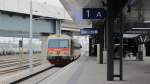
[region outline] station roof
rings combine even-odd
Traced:
[[[126,30],[128,30],[124,33],[136,33],[145,34],[149,34],[150,28],[150,4],[149,6],[150,0],[133,0],[134,2],[134,3],[131,7],[131,8],[130,12],[125,12],[129,9],[126,8],[128,7],[124,8],[124,13],[126,17]]]
[[[135,34],[149,34],[150,28],[150,4],[149,6],[150,0],[112,0],[112,3],[114,7],[113,9],[115,12],[116,18],[118,12],[123,10],[123,14],[125,18],[125,26],[124,33],[129,35],[124,36],[126,37],[132,37],[133,35],[133,38]],[[88,25],[93,20],[83,20],[82,17],[82,8],[97,8],[106,7],[107,0],[60,0],[61,2],[67,10],[68,12],[72,17],[74,21],[80,24],[80,23],[84,23]],[[142,28],[140,29],[132,29],[134,28]],[[116,33],[118,30],[119,29],[115,29]],[[146,30],[143,28],[147,28]],[[130,8],[129,6],[130,4]]]
[[[60,6],[56,6],[45,3],[41,3],[34,0],[33,1],[33,15],[41,16],[45,17],[49,17],[59,19],[73,20],[72,19],[65,9],[64,9],[63,5],[62,7]],[[17,13],[26,14],[30,14],[30,0],[0,0],[0,10],[13,12]]]
[[[91,27],[92,28],[92,26],[91,26],[93,21],[94,20],[88,20],[82,19],[82,9],[85,8],[106,8],[107,0],[60,0],[60,1],[71,16],[74,21],[75,22],[80,26],[83,28],[87,28]],[[115,12],[116,17],[117,15],[117,13],[121,10],[122,10],[125,5],[126,4],[128,0],[111,0],[114,2],[112,3],[114,7],[113,9]],[[98,24],[101,24],[99,21],[98,19]]]

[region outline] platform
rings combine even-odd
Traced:
[[[107,74],[106,64],[97,64],[96,59],[96,57],[81,56],[80,59],[70,64],[62,69],[57,73],[53,75],[41,82],[38,84],[149,84],[150,80],[149,81],[150,75],[150,59],[146,59],[145,61],[138,61],[128,60],[124,61],[124,75],[123,77],[124,81],[117,81],[117,78],[116,81],[106,81],[107,76],[106,72]],[[117,61],[115,64],[115,67],[117,67]],[[118,70],[114,71],[117,72],[117,71]]]

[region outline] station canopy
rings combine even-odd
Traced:
[[[114,11],[117,12],[120,10],[124,10],[122,11],[123,13],[125,26],[124,33],[127,34],[128,34],[129,37],[131,37],[134,35],[130,36],[129,35],[134,34],[148,34],[150,29],[146,29],[146,31],[144,28],[150,28],[150,4],[149,6],[150,0],[113,0],[113,1],[112,5],[113,3],[115,6]],[[83,20],[82,17],[82,8],[100,8],[105,6],[107,2],[106,1],[108,0],[60,0],[60,1],[66,9],[73,19],[73,20],[79,24],[83,23],[89,25],[87,24],[91,24],[91,21],[89,20]],[[144,29],[134,29],[132,28],[142,28]],[[117,29],[114,30],[117,31]]]

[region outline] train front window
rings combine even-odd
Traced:
[[[58,48],[59,46],[59,41],[54,39],[50,39],[49,41],[48,39],[48,48]]]
[[[61,39],[49,39],[48,42],[48,48],[69,48],[69,40]]]
[[[59,47],[62,48],[69,48],[69,40],[60,40],[59,43],[60,41]]]

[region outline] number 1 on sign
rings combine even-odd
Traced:
[[[88,10],[86,11],[87,13],[88,18],[90,18],[90,11]]]

